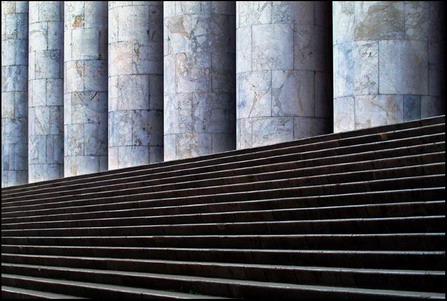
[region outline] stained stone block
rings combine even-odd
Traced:
[[[355,125],[357,129],[373,127],[403,122],[403,95],[363,95],[361,96],[356,96],[355,101]]]
[[[251,147],[256,147],[270,144],[274,144],[288,141],[292,141],[294,139],[293,128],[294,126],[293,117],[270,117],[268,118],[254,118],[250,119],[252,135],[253,135]]]
[[[406,121],[421,119],[421,96],[417,95],[418,96],[412,95],[404,95],[403,98],[403,120]]]
[[[235,2],[214,1],[190,2],[164,2],[164,126],[165,160],[185,158],[214,153],[234,148],[234,116],[235,106],[234,106],[236,42],[234,23]],[[221,141],[217,139],[226,139]]]
[[[327,49],[329,46],[329,41],[326,34],[327,28],[319,26],[302,24],[296,24],[294,27],[294,35],[293,39],[294,43],[293,49],[294,59],[294,66],[296,70],[307,70],[326,71],[329,63]]]
[[[293,122],[294,126],[293,133],[295,140],[304,138],[314,136],[325,134],[331,132],[331,128],[324,118],[295,117]]]

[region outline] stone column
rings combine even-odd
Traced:
[[[339,132],[397,123],[445,113],[445,102],[444,61],[445,53],[442,46],[445,42],[443,30],[444,26],[445,10],[442,2],[420,1],[402,1],[398,2],[380,1],[334,1],[333,8],[334,96],[334,131]]]
[[[29,1],[29,84],[28,88],[29,98],[29,150],[28,154],[29,183],[34,182],[62,178],[64,174],[63,167],[63,139],[64,134],[63,119],[63,3],[59,1]]]
[[[235,47],[235,3],[231,1],[170,1],[164,3],[164,160],[172,160],[193,157],[230,150],[235,148]]]
[[[330,53],[330,4],[323,1],[237,1],[237,21],[237,148],[242,149],[273,144],[331,132],[332,100],[330,80],[331,69]]]
[[[108,85],[107,60],[107,17],[108,13],[107,2],[103,1],[66,1],[64,15],[64,129],[65,133],[64,140],[64,176],[72,176],[103,171],[107,170],[107,126],[108,122],[107,105],[107,89]]]
[[[163,5],[161,1],[109,1],[109,113],[108,118],[109,124],[108,131],[109,169],[114,169],[147,164],[163,160]]]
[[[1,68],[2,76],[2,111],[1,115],[2,127],[1,139],[2,173],[2,187],[24,184],[28,183],[28,71],[28,1],[2,1],[2,20],[1,24],[2,42]]]

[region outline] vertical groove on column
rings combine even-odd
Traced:
[[[64,139],[63,114],[63,3],[59,1],[30,1],[29,6],[29,94],[29,154],[28,159],[29,183],[40,181],[62,178],[64,174],[63,165],[63,143]]]
[[[170,160],[188,158],[230,150],[235,148],[235,15],[235,1],[170,1],[164,3],[164,151],[164,160]]]
[[[330,50],[330,3],[322,1],[239,1],[237,5],[237,71],[237,148],[242,149],[278,143],[331,132],[331,117]]]
[[[137,2],[109,1],[109,101],[108,118],[109,124],[108,131],[109,169],[121,168],[163,161],[163,17],[163,5],[161,1],[141,1]]]
[[[2,54],[1,58],[2,80],[2,136],[1,140],[2,170],[2,187],[24,184],[28,183],[28,1],[2,1],[2,30]]]
[[[64,176],[72,176],[103,171],[107,170],[107,126],[108,122],[107,107],[107,81],[108,77],[107,68],[108,59],[107,42],[107,19],[108,11],[106,1],[65,1],[64,6],[64,136]]]
[[[333,25],[334,79],[334,131],[339,132],[390,124],[424,118],[445,113],[445,61],[444,32],[445,4],[441,1],[401,1],[397,2],[383,1],[334,1],[333,5],[334,19]]]

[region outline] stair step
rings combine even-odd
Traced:
[[[355,161],[361,161],[361,156],[371,156],[371,152],[375,150],[385,154],[389,153],[392,156],[397,156],[389,150],[396,148],[396,154],[416,155],[429,152],[445,151],[445,133],[441,134],[424,136],[419,139],[409,138],[395,141],[377,142],[366,144],[340,147],[321,150],[321,149],[306,151],[301,150],[280,155],[270,155],[245,161],[241,161],[190,168],[173,171],[169,171],[146,174],[145,173],[123,178],[115,178],[107,180],[94,181],[80,184],[70,184],[59,187],[53,188],[35,190],[11,196],[3,196],[3,204],[26,201],[30,198],[50,196],[56,193],[61,196],[65,194],[72,194],[78,190],[85,191],[89,188],[108,190],[109,185],[121,185],[125,188],[131,188],[145,180],[157,183],[163,181],[171,183],[177,178],[182,177],[220,172],[228,171],[221,176],[226,176],[233,170],[255,170],[251,173],[258,173],[259,168],[270,172],[277,164],[305,160],[327,158],[324,162],[328,162],[328,158],[336,158],[340,156],[345,159],[351,159],[348,155],[357,154]],[[295,168],[300,167],[305,163],[297,164]],[[376,158],[380,158],[379,154],[374,154]],[[313,160],[316,162],[322,161],[320,160]]]
[[[8,286],[1,286],[1,291],[2,299],[6,298],[7,299],[85,299],[83,298],[68,295],[51,293],[47,292],[31,290],[29,289],[19,288]]]
[[[443,270],[445,263],[445,251],[380,251],[368,250],[364,251],[352,250],[300,250],[278,249],[245,249],[179,248],[165,248],[155,247],[149,248],[139,247],[95,247],[89,246],[85,247],[73,246],[50,246],[16,245],[2,245],[2,253],[29,255],[42,255],[88,257],[124,258],[131,259],[153,259],[168,260],[239,263],[256,264],[297,265],[305,266],[310,265],[332,267],[377,268]]]
[[[433,174],[433,175],[364,181],[315,185],[295,187],[300,184],[300,179],[289,179],[273,181],[264,181],[248,184],[237,184],[221,186],[215,186],[203,188],[193,188],[164,192],[157,192],[136,194],[127,196],[111,197],[107,198],[108,204],[103,204],[83,205],[31,210],[22,210],[2,213],[2,219],[13,217],[43,215],[66,213],[76,213],[88,211],[117,210],[141,207],[145,202],[150,206],[155,204],[157,200],[163,204],[180,205],[191,204],[191,202],[206,203],[228,201],[243,201],[257,199],[268,199],[282,197],[337,194],[396,189],[440,187],[445,186],[445,174]]]
[[[189,294],[178,292],[157,290],[151,289],[130,287],[92,282],[91,283],[82,281],[69,281],[65,280],[26,276],[10,274],[2,274],[2,280],[5,283],[17,286],[23,286],[35,288],[37,290],[46,289],[50,288],[57,293],[63,293],[67,292],[76,296],[80,296],[86,298],[97,298],[99,295],[102,298],[160,298],[164,299],[168,298],[183,299],[214,299],[219,297],[199,295],[200,294]]]
[[[441,215],[433,216],[419,216],[384,218],[362,218],[340,219],[307,220],[247,222],[219,223],[185,224],[175,224],[132,226],[98,227],[63,228],[2,230],[2,236],[93,236],[97,235],[110,236],[132,236],[155,235],[176,235],[237,234],[306,234],[317,233],[321,234],[328,233],[338,234],[349,233],[359,234],[364,233],[407,233],[416,231],[422,228],[432,232],[438,232],[445,229],[445,216]]]
[[[307,144],[320,142],[321,145],[326,145],[329,147],[339,146],[341,140],[348,138],[357,138],[361,137],[357,144],[362,144],[371,141],[381,141],[388,140],[394,136],[396,132],[403,132],[405,137],[409,137],[421,135],[429,135],[438,132],[444,132],[445,115],[440,117],[431,118],[420,121],[403,123],[398,125],[390,125],[336,134],[329,134],[302,139],[295,141],[261,147],[250,149],[231,151],[210,155],[202,156],[198,158],[191,158],[173,161],[151,164],[149,166],[140,166],[123,169],[65,178],[42,182],[10,187],[2,190],[2,194],[6,196],[13,193],[32,189],[37,186],[44,187],[53,187],[63,185],[67,182],[75,182],[84,183],[93,181],[99,178],[105,179],[114,177],[118,175],[127,177],[150,170],[155,172],[157,167],[170,167],[174,170],[184,169],[187,164],[215,165],[217,160],[239,160],[243,158],[249,159],[255,156],[261,157],[268,153],[272,153],[272,150],[284,149],[286,154],[289,150],[286,148]],[[416,131],[411,130],[416,127]],[[333,145],[328,146],[331,142]]]
[[[2,244],[27,244],[47,246],[110,246],[119,247],[123,246],[142,247],[176,247],[231,248],[277,248],[317,250],[322,249],[331,249],[350,250],[354,245],[357,250],[408,250],[412,251],[423,250],[444,250],[445,233],[406,233],[368,234],[300,234],[268,235],[206,235],[170,236],[114,236],[110,237],[100,236],[76,236],[54,237],[49,236],[41,237],[2,237]]]
[[[235,211],[225,212],[217,212],[213,210],[208,213],[176,214],[172,214],[172,210],[167,210],[168,215],[147,215],[140,217],[133,216],[129,217],[70,220],[51,220],[53,221],[2,224],[2,230],[25,229],[54,228],[99,227],[106,226],[171,224],[178,223],[184,224],[193,223],[230,222],[265,221],[284,220],[317,219],[326,219],[364,217],[395,217],[412,215],[416,213],[420,215],[434,215],[445,210],[445,201],[431,201],[427,202],[412,202],[396,203],[374,204],[350,205],[295,208],[288,208],[261,210]],[[206,204],[204,208],[209,208]]]
[[[120,189],[115,186],[108,186],[106,191],[99,190],[93,193],[82,191],[78,193],[73,192],[71,195],[59,195],[55,196],[52,194],[47,198],[42,196],[34,197],[24,200],[7,203],[3,206],[3,212],[8,212],[13,211],[17,208],[43,208],[56,207],[74,199],[80,201],[87,202],[92,199],[101,199],[112,196],[116,197],[121,196],[143,193],[156,192],[166,192],[171,190],[175,190],[248,183],[303,177],[303,181],[307,179],[314,179],[318,176],[324,180],[327,178],[334,178],[336,174],[341,173],[346,179],[340,176],[334,181],[350,181],[357,178],[366,180],[368,179],[384,177],[408,176],[414,174],[422,174],[445,173],[445,152],[431,153],[409,156],[363,161],[358,161],[338,164],[318,166],[313,166],[304,168],[297,166],[301,162],[292,162],[288,164],[291,168],[283,168],[279,170],[262,172],[255,174],[243,174],[245,175],[228,174],[222,177],[214,177],[213,174],[199,174],[205,179],[199,179],[192,177],[183,182],[179,180],[175,183],[171,183],[155,185],[149,181],[139,183],[140,187]],[[315,179],[314,183],[319,183]]]
[[[177,214],[205,213],[212,212],[238,211],[262,209],[298,208],[341,205],[355,205],[367,203],[374,204],[401,202],[401,200],[417,200],[436,201],[444,198],[446,188],[442,187],[429,188],[394,190],[360,192],[331,195],[312,196],[264,199],[259,199],[231,201],[227,202],[217,200],[213,203],[209,198],[207,202],[201,203],[188,198],[189,202],[185,204],[177,199],[170,199],[152,200],[148,202],[139,202],[133,206],[138,208],[107,210],[94,210],[98,208],[91,207],[88,212],[70,212],[58,214],[53,214],[19,217],[2,218],[3,223],[15,223],[26,222],[33,223],[41,221],[89,219],[137,216],[147,216]]]
[[[2,264],[2,269],[9,268],[29,274],[38,274],[43,271],[48,275],[55,278],[66,277],[71,280],[51,280],[55,289],[61,285],[65,291],[73,291],[73,287],[82,286],[78,279],[91,282],[104,281],[109,285],[124,283],[132,287],[149,286],[161,290],[176,288],[181,288],[186,291],[190,290],[197,293],[210,295],[214,292],[219,292],[220,296],[236,298],[244,298],[256,296],[271,297],[303,297],[340,296],[359,297],[363,296],[410,297],[422,296],[439,298],[444,295],[439,292],[407,292],[407,291],[359,288],[296,284],[290,283],[279,283],[249,280],[213,278],[209,277],[192,276],[122,271],[51,267],[42,266]],[[31,281],[35,283],[43,281],[35,276],[17,276],[10,274],[3,276],[7,286],[11,282],[22,282]],[[87,287],[82,287],[82,293],[89,294]],[[101,289],[105,284],[101,283],[97,288]]]

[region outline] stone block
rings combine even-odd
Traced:
[[[293,117],[293,124],[294,128],[293,133],[293,139],[290,140],[295,140],[325,134],[332,132],[332,128],[329,123],[329,121],[325,118],[319,118],[311,117],[313,118],[303,117]]]
[[[291,116],[314,116],[315,109],[314,80],[314,72],[310,71],[272,71],[272,116],[280,116],[284,117]]]
[[[409,121],[414,120],[421,119],[421,96],[417,95],[404,95],[403,98],[403,121]]]
[[[293,69],[294,56],[293,49],[293,25],[289,24],[270,24],[266,25],[262,25],[252,26],[252,41],[253,45],[252,52],[252,70],[275,70],[280,69],[285,70],[289,70]]]
[[[272,89],[271,84],[272,80],[270,71],[256,71],[258,72],[246,73],[237,75],[238,88],[237,93],[237,119],[246,118],[267,116],[271,116],[272,108]]]
[[[379,92],[382,94],[415,94],[428,95],[428,46],[426,42],[418,41],[379,41],[380,52],[379,61]]]
[[[334,99],[334,123],[333,127],[335,133],[355,130],[355,102],[354,97],[341,97]]]
[[[356,96],[355,101],[355,119],[356,129],[367,128],[403,122],[403,95],[366,95],[364,96]]]

